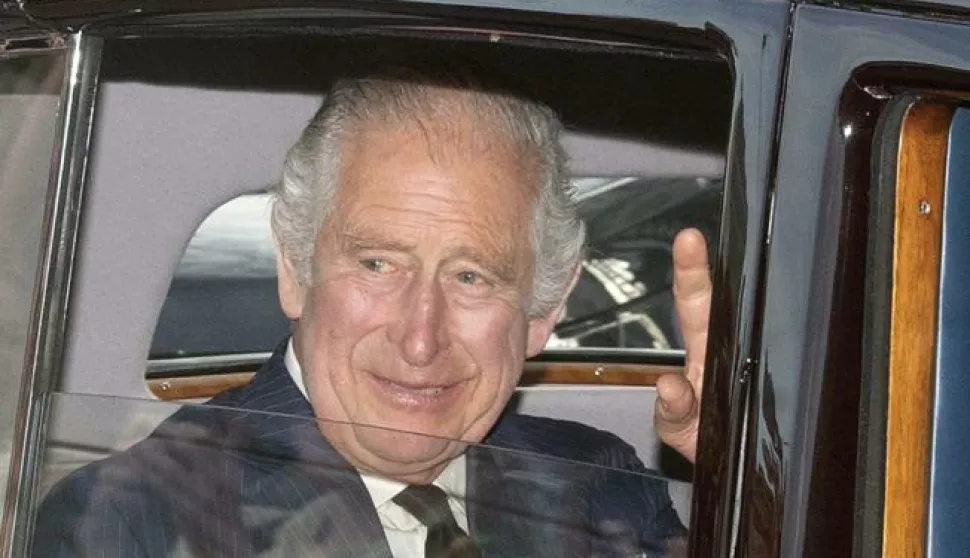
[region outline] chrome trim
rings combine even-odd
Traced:
[[[15,440],[11,449],[11,465],[0,533],[0,557],[25,556],[29,547],[38,463],[42,452],[48,409],[48,395],[54,379],[60,374],[79,222],[88,150],[103,40],[78,33],[70,37],[68,66],[61,98],[61,113],[58,121],[45,220],[46,233],[36,289],[15,430]]]
[[[67,47],[65,36],[57,34],[46,33],[33,36],[25,36],[0,39],[0,60],[22,56],[37,55],[42,55],[53,50],[61,50]]]
[[[546,349],[529,361],[540,362],[559,362],[569,359],[577,362],[594,361],[613,361],[628,363],[642,363],[647,364],[659,361],[683,361],[686,353],[681,349],[620,348],[602,347],[581,347],[573,348],[554,348]]]
[[[149,360],[147,367],[147,379],[151,380],[155,376],[172,377],[172,373],[177,373],[189,370],[199,374],[210,371],[214,374],[226,373],[228,369],[251,366],[264,364],[271,356],[272,352],[253,352],[236,354],[181,357]]]

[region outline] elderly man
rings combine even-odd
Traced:
[[[249,385],[219,395],[205,407],[185,409],[165,422],[151,437],[124,453],[82,469],[58,485],[43,504],[34,541],[36,556],[358,556],[393,557],[662,555],[685,534],[662,483],[648,476],[632,449],[613,436],[578,424],[504,413],[521,374],[524,359],[543,350],[579,271],[585,230],[572,205],[557,117],[545,106],[510,94],[427,79],[383,77],[338,81],[288,157],[273,207],[281,307],[293,323],[293,333]],[[688,348],[688,373],[660,379],[656,426],[665,441],[693,459],[710,290],[704,240],[692,230],[675,241],[675,297]]]

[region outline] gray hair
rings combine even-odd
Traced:
[[[312,282],[312,258],[318,232],[332,210],[337,185],[341,144],[354,124],[424,118],[435,124],[448,122],[454,116],[444,99],[457,101],[465,111],[494,127],[509,143],[537,153],[539,157],[539,177],[538,194],[531,221],[530,241],[533,254],[533,279],[529,317],[543,316],[554,310],[566,295],[583,254],[585,227],[577,213],[566,169],[567,158],[560,141],[562,126],[554,112],[545,105],[503,92],[464,87],[457,84],[383,76],[359,79],[341,79],[331,88],[319,110],[286,156],[281,180],[273,187],[272,228],[283,255],[290,261],[301,284],[308,285]]]

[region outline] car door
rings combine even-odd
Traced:
[[[744,494],[749,505],[741,534],[740,555],[758,556],[771,551],[787,556],[926,556],[938,552],[934,538],[945,530],[929,526],[947,519],[935,502],[946,491],[931,483],[931,459],[942,440],[933,438],[934,429],[960,428],[955,414],[946,419],[935,405],[934,390],[945,373],[935,355],[941,340],[952,337],[936,323],[938,309],[961,303],[959,294],[940,295],[941,216],[957,207],[943,196],[962,196],[962,185],[946,181],[946,163],[964,158],[960,149],[946,150],[955,111],[969,91],[966,10],[955,2],[927,11],[907,2],[849,2],[839,6],[801,4],[796,7],[784,105],[768,259],[763,341],[757,373],[756,434],[752,435]]]

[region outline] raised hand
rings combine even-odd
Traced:
[[[673,291],[675,306],[685,344],[686,360],[684,372],[667,374],[657,380],[657,398],[655,408],[655,427],[662,441],[676,450],[691,462],[695,460],[700,411],[700,403],[704,377],[704,368],[712,294],[712,286],[708,262],[706,242],[702,234],[696,229],[685,229],[676,236],[673,247],[674,272]]]

